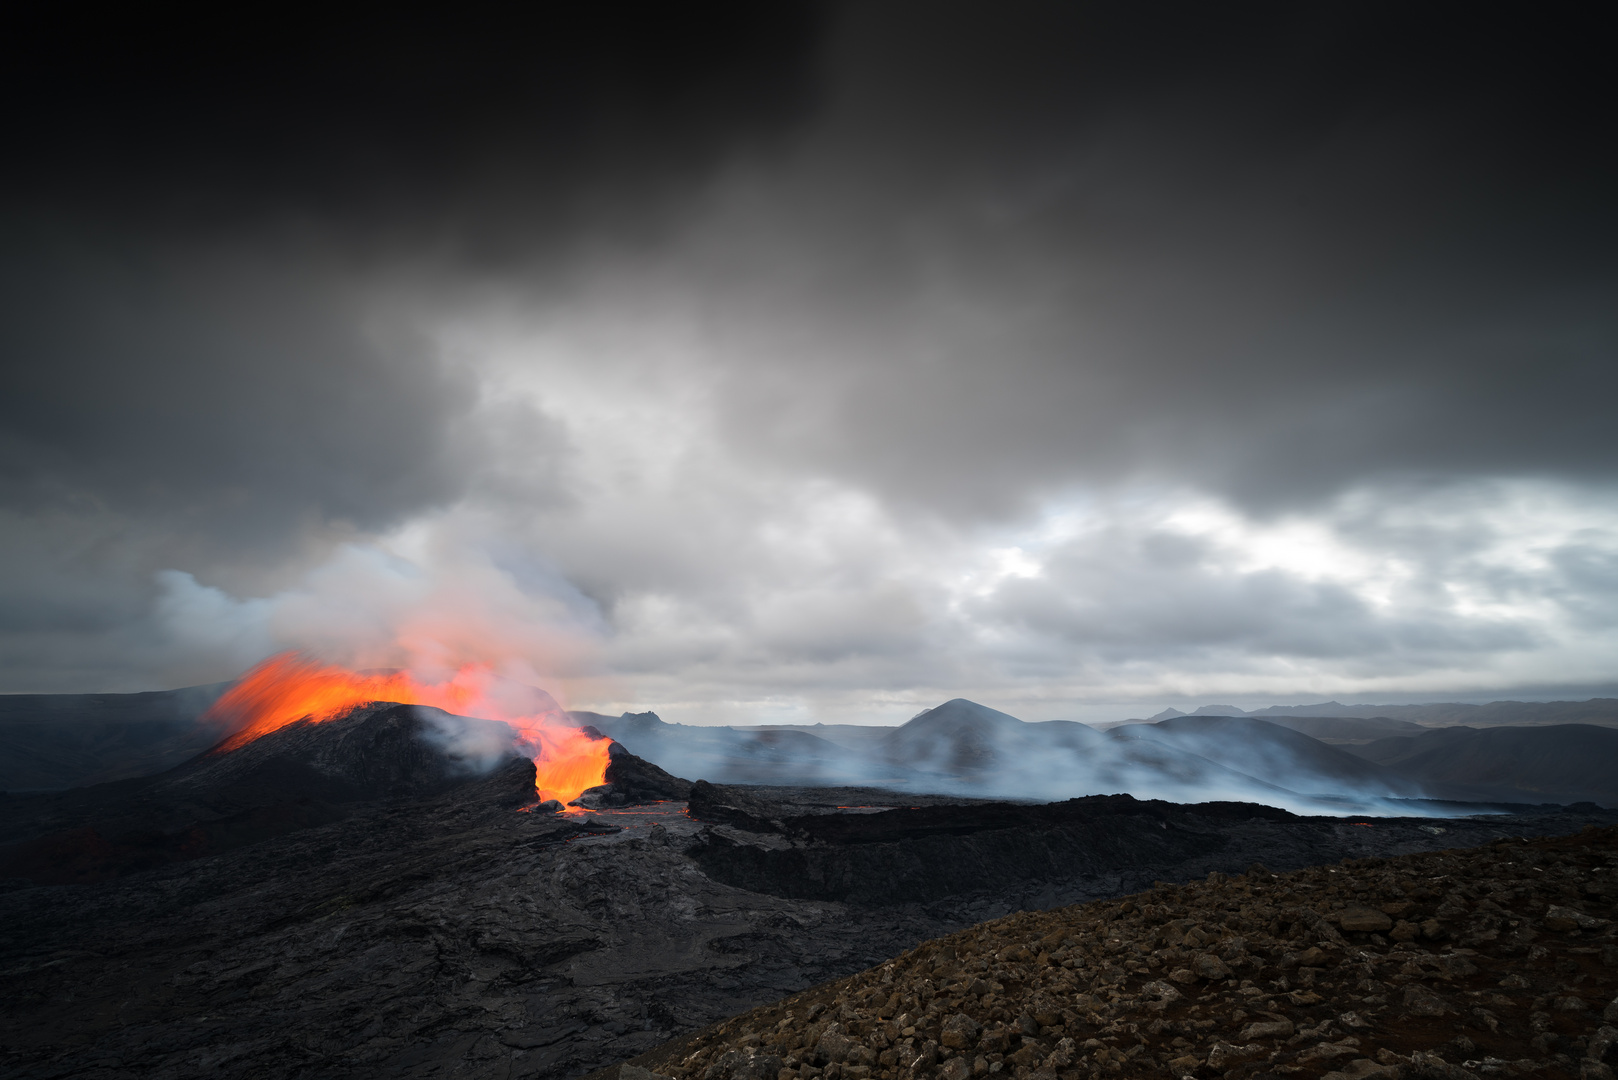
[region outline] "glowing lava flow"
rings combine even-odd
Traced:
[[[461,715],[475,714],[505,722],[515,730],[519,742],[535,753],[536,791],[541,799],[555,798],[566,804],[587,788],[603,784],[610,741],[594,739],[550,712],[515,716],[492,700],[487,692],[491,671],[484,665],[465,665],[446,683],[421,683],[405,673],[364,674],[321,663],[299,653],[283,653],[264,661],[247,673],[208,710],[203,719],[233,732],[214,751],[229,752],[289,724],[303,720],[318,723],[334,719],[361,705],[376,702],[428,705]]]

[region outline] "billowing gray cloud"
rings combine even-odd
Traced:
[[[64,250],[64,246],[20,243],[8,250],[3,284],[8,306],[3,347],[15,366],[0,418],[7,439],[2,490],[14,506],[87,498],[118,512],[168,517],[231,545],[272,547],[314,519],[371,528],[460,493],[467,448],[455,429],[471,410],[475,391],[468,379],[444,367],[421,343],[368,331],[345,282],[318,261],[277,255],[268,239],[255,250]]]
[[[19,506],[87,500],[138,515],[178,518],[187,532],[218,534],[228,545],[282,544],[314,522],[374,529],[457,497],[489,448],[462,427],[478,395],[475,380],[386,313],[377,281],[422,268],[435,281],[554,263],[562,252],[605,235],[633,244],[655,235],[688,192],[733,147],[788,128],[799,113],[814,24],[790,4],[759,14],[734,5],[670,14],[649,6],[615,13],[424,18],[327,13],[312,27],[284,15],[244,38],[234,15],[112,13],[91,32],[75,17],[39,12],[24,20],[6,67],[7,97],[32,101],[11,133],[11,164],[0,184],[0,342],[10,375],[0,410],[0,499]]]
[[[278,27],[257,45],[82,43],[51,27],[5,76],[40,103],[17,131],[21,165],[0,181],[0,344],[11,376],[0,406],[1,686],[48,690],[222,677],[271,648],[304,645],[359,663],[414,662],[493,646],[582,705],[648,705],[682,718],[902,717],[958,693],[1034,718],[1184,693],[1260,701],[1310,694],[1463,694],[1610,683],[1618,522],[1613,425],[1618,162],[1597,115],[1601,40],[1575,8],[1497,22],[1470,10],[1013,4],[656,7],[452,23]]]

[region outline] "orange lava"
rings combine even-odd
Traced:
[[[578,797],[584,790],[604,783],[610,743],[608,739],[593,739],[576,728],[537,728],[530,742],[538,742],[542,749],[540,754],[533,759],[536,767],[536,791],[540,799],[556,799],[565,804]]]
[[[537,796],[567,803],[588,788],[604,783],[610,740],[594,740],[560,716],[551,714],[508,715],[484,694],[490,670],[484,665],[464,665],[451,679],[440,683],[422,683],[405,673],[363,674],[324,664],[299,653],[282,653],[261,663],[247,673],[209,709],[203,718],[232,732],[213,752],[232,751],[284,726],[298,721],[325,722],[341,716],[358,706],[376,702],[429,705],[459,715],[480,715],[507,723],[534,756]]]

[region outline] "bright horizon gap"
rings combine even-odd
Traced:
[[[914,716],[955,698],[964,698],[1030,722],[1073,719],[1086,724],[1108,724],[1145,719],[1171,708],[1189,715],[1204,707],[1231,705],[1245,714],[1272,707],[1288,708],[1335,703],[1345,707],[1365,706],[1486,705],[1501,702],[1544,703],[1618,699],[1618,687],[1595,687],[1572,692],[1551,691],[1457,695],[1434,693],[1418,696],[1381,695],[1285,698],[1258,698],[1230,695],[1217,700],[1201,698],[1152,699],[1148,702],[1067,703],[1044,700],[1006,702],[1005,698],[977,698],[968,693],[887,705],[861,713],[852,705],[847,715],[818,719],[802,707],[792,715],[806,718],[782,717],[793,708],[740,702],[728,703],[724,711],[733,718],[707,720],[693,715],[706,706],[671,706],[618,702],[570,703],[567,710],[605,714],[653,712],[666,722],[695,726],[800,727],[818,724],[881,727],[901,726]],[[156,693],[175,692],[213,684],[198,684],[186,687],[168,687],[152,690],[88,692],[100,694]],[[398,704],[426,703],[444,707],[452,703],[448,697],[427,699],[416,697]],[[409,676],[407,667],[369,670],[360,673]],[[473,692],[463,688],[452,692],[471,701]],[[251,672],[243,672],[240,677],[220,681],[232,685]],[[496,708],[484,719],[503,719]],[[28,692],[11,692],[2,696],[33,696]],[[775,713],[775,719],[746,719]]]

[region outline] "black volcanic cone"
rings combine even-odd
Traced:
[[[478,770],[447,750],[439,732],[476,733],[492,743],[512,743],[511,728],[498,722],[458,716],[422,705],[378,704],[357,709],[343,717],[321,723],[302,721],[283,727],[228,753],[206,753],[158,778],[157,788],[180,799],[201,798],[211,800],[240,791],[255,799],[262,794],[317,798],[336,803],[418,796],[435,793],[467,779]]]
[[[691,797],[692,785],[690,781],[671,774],[657,765],[629,752],[626,747],[614,740],[608,746],[609,762],[604,772],[604,783],[586,790],[571,804],[588,808],[632,805],[671,800],[683,801]],[[580,729],[596,738],[605,738],[596,726],[586,725]]]
[[[0,849],[0,877],[23,877],[43,884],[98,880],[170,862],[209,855],[287,832],[342,819],[355,804],[427,797],[484,777],[490,800],[516,806],[534,799],[532,762],[513,753],[496,763],[492,772],[477,769],[451,751],[443,733],[483,735],[486,746],[510,743],[510,728],[495,722],[455,716],[428,707],[385,703],[363,707],[333,721],[293,723],[228,753],[209,752],[158,775],[57,793],[0,800],[0,831],[13,842]]]

